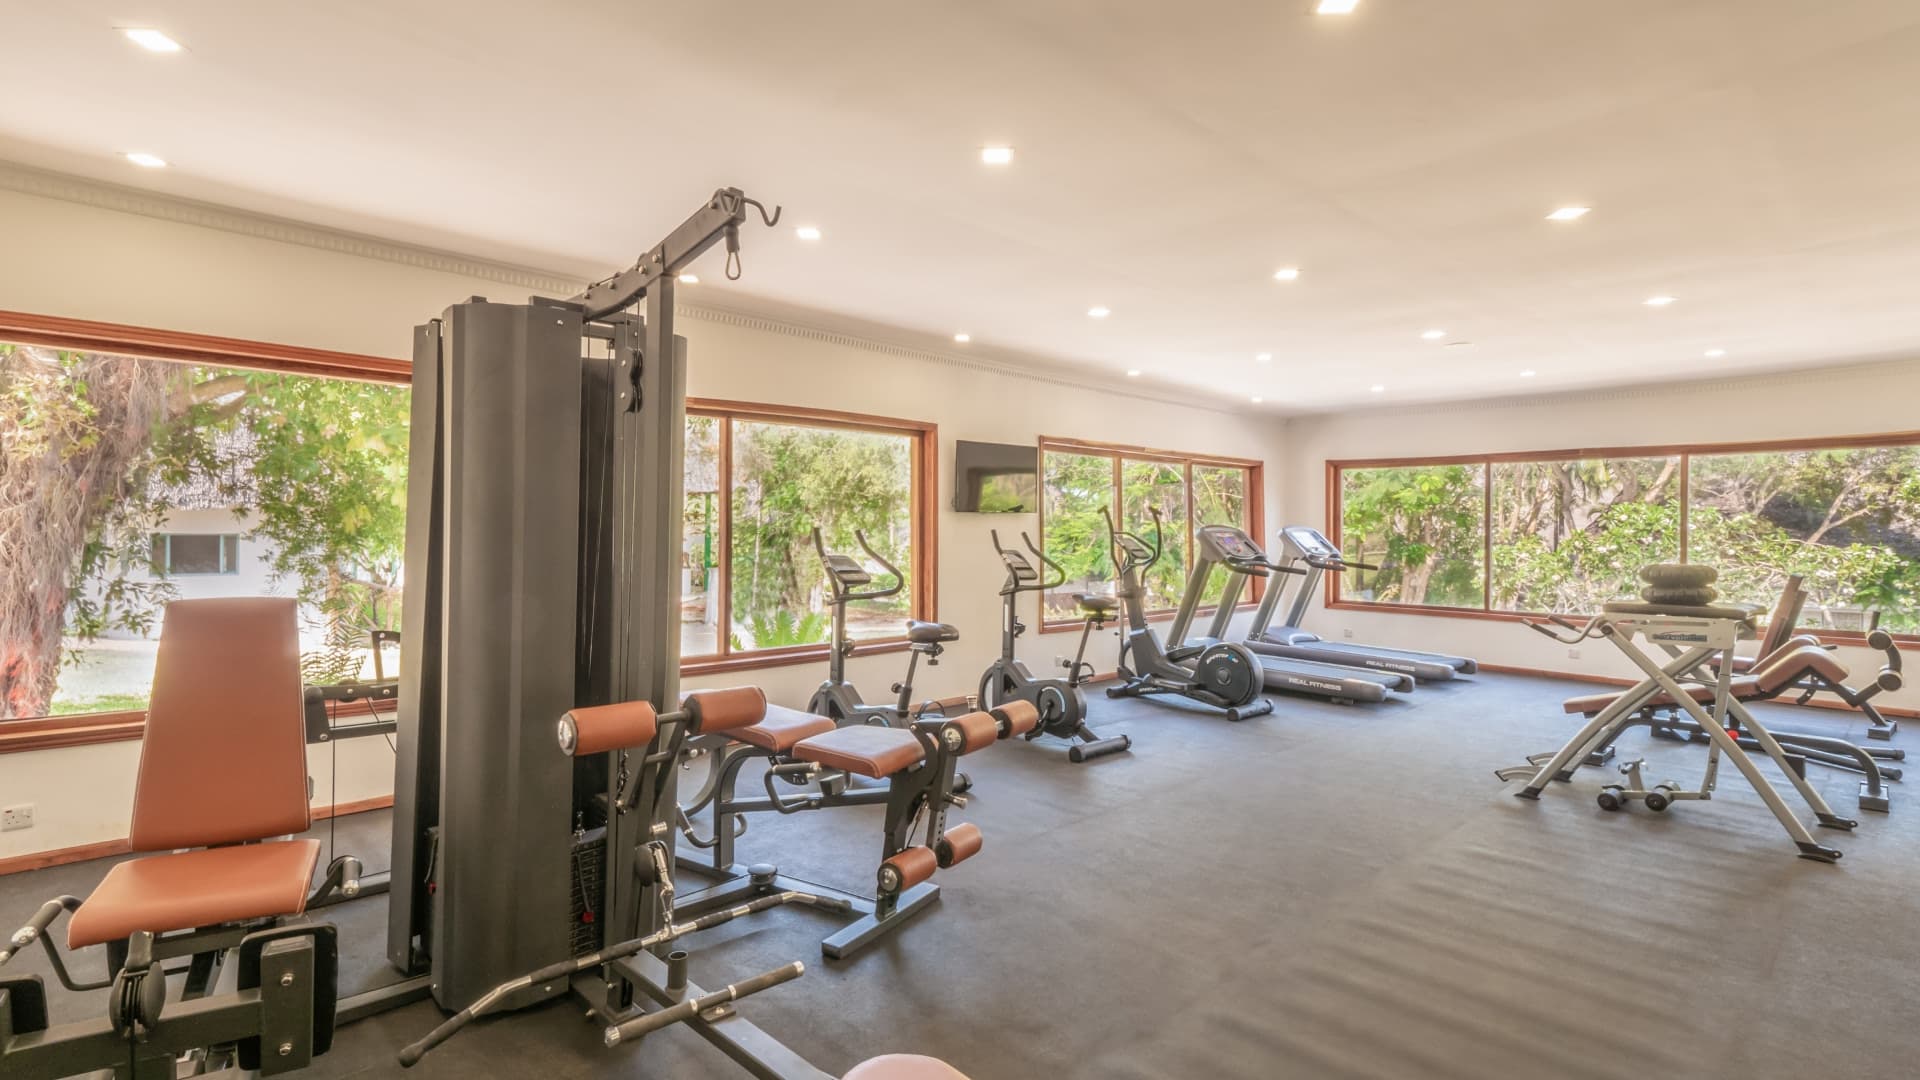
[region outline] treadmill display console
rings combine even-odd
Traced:
[[[1200,530],[1203,536],[1221,555],[1226,562],[1260,564],[1265,562],[1265,554],[1254,541],[1238,528],[1226,525],[1207,525]]]
[[[1309,527],[1293,526],[1283,530],[1289,544],[1303,555],[1318,558],[1337,557],[1339,553],[1329,540],[1317,531]]]

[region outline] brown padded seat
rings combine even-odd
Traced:
[[[959,639],[959,632],[956,627],[948,624],[915,620],[910,620],[907,624],[907,636],[910,642],[918,644],[931,644],[955,641]]]
[[[1618,692],[1586,695],[1569,699],[1563,703],[1566,713],[1587,715],[1596,714],[1609,706],[1622,695]],[[1733,699],[1742,700],[1760,696],[1759,681],[1756,676],[1740,676],[1732,680],[1730,694]],[[1715,699],[1716,687],[1708,685],[1693,684],[1685,686],[1690,697],[1703,704],[1709,704]],[[1655,708],[1672,707],[1675,703],[1671,695],[1661,692],[1648,699],[1642,707]]]
[[[877,1057],[858,1065],[844,1076],[843,1080],[969,1080],[964,1074],[937,1059],[916,1055],[897,1054]]]
[[[303,832],[310,824],[296,606],[291,598],[213,598],[175,601],[166,606],[142,744],[129,837],[135,851],[205,848],[117,864],[70,919],[68,939],[74,949],[125,937],[138,930],[156,933],[302,913],[320,848],[317,840],[261,840]]]
[[[834,730],[836,726],[832,719],[769,704],[765,716],[759,723],[727,732],[734,739],[776,753],[784,753],[802,740]]]
[[[161,933],[207,927],[225,923],[301,914],[322,845],[316,838],[207,849],[135,859],[115,865],[72,917],[67,931],[70,949],[122,939],[138,931]]]
[[[793,755],[799,759],[873,778],[885,778],[919,763],[924,755],[920,742],[911,731],[878,726],[852,726],[805,738],[793,747]]]

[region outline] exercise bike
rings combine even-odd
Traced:
[[[1116,599],[1095,594],[1078,594],[1076,598],[1084,623],[1078,650],[1072,662],[1062,662],[1068,671],[1067,677],[1038,678],[1015,656],[1016,640],[1027,629],[1017,615],[1017,598],[1022,593],[1051,591],[1066,582],[1065,569],[1045,555],[1025,532],[1021,536],[1028,550],[1058,578],[1047,582],[1023,554],[1000,543],[996,529],[989,535],[1009,574],[999,593],[1003,600],[1002,653],[982,675],[979,691],[980,708],[992,709],[1013,701],[1028,701],[1039,711],[1039,725],[1025,736],[1030,740],[1046,735],[1075,742],[1068,749],[1068,759],[1075,763],[1131,749],[1130,736],[1124,735],[1101,739],[1085,723],[1086,703],[1079,686],[1093,674],[1093,666],[1083,660],[1090,633],[1114,615]]]
[[[1141,574],[1157,562],[1163,550],[1163,517],[1157,507],[1149,507],[1156,534],[1151,546],[1137,534],[1120,529],[1111,507],[1104,510],[1119,584],[1118,593],[1127,621],[1118,670],[1122,681],[1105,692],[1111,698],[1173,694],[1222,710],[1229,721],[1272,713],[1274,703],[1260,696],[1264,688],[1264,671],[1256,655],[1242,643],[1209,640],[1191,645],[1180,642],[1168,649],[1146,619],[1146,594]]]
[[[829,677],[815,691],[808,705],[808,712],[833,719],[838,727],[869,724],[899,727],[928,714],[939,715],[943,712],[929,701],[916,710],[912,703],[913,676],[923,654],[929,666],[936,666],[945,644],[959,639],[957,628],[943,623],[909,620],[907,625],[910,659],[906,677],[891,688],[897,699],[891,705],[867,704],[845,677],[845,662],[855,649],[847,628],[847,606],[850,602],[882,599],[898,594],[906,584],[904,574],[871,547],[861,530],[854,535],[867,556],[894,580],[890,587],[861,591],[875,579],[860,562],[846,555],[827,553],[819,527],[814,527],[810,536],[827,576],[831,594],[832,636]]]

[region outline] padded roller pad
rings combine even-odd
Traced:
[[[569,756],[587,756],[646,745],[654,739],[658,729],[657,712],[646,700],[609,705],[576,708],[563,715],[558,724],[558,739],[561,750]]]
[[[969,754],[993,745],[1001,736],[1000,722],[992,714],[984,712],[974,712],[962,716],[947,723],[963,733],[963,741],[957,752],[963,755]]]
[[[1693,587],[1710,585],[1717,580],[1718,572],[1717,567],[1697,564],[1664,563],[1645,566],[1638,572],[1641,580],[1652,586]]]
[[[766,708],[764,717],[759,723],[731,730],[729,734],[733,739],[776,753],[784,753],[790,750],[800,741],[835,730],[836,724],[828,718],[769,704]]]
[[[687,696],[683,706],[689,715],[692,730],[697,733],[729,731],[759,723],[767,713],[767,703],[764,692],[754,685],[721,689],[695,691]]]
[[[801,740],[791,748],[795,758],[873,778],[884,778],[919,764],[924,759],[924,748],[912,731],[876,726],[853,726],[833,730]]]
[[[937,857],[933,850],[923,845],[908,848],[885,860],[879,873],[881,891],[886,891],[886,879],[889,875],[889,870],[898,875],[899,883],[895,891],[902,892],[931,879],[939,865]]]
[[[916,1055],[899,1054],[876,1057],[856,1066],[844,1076],[843,1080],[969,1080],[964,1074],[937,1059]]]
[[[1640,598],[1649,603],[1691,605],[1705,605],[1713,603],[1719,596],[1718,590],[1711,586],[1680,587],[1676,586],[1644,586],[1640,592]]]
[[[939,866],[945,868],[951,867],[977,854],[983,846],[983,835],[978,826],[971,823],[962,823],[946,830],[938,840],[935,850]]]
[[[1018,700],[1009,702],[990,711],[991,714],[1005,726],[1003,737],[1010,738],[1024,735],[1033,730],[1039,725],[1040,717],[1037,706],[1030,701]]]

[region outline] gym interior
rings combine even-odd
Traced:
[[[1919,889],[1920,819],[1901,782],[1920,694],[1902,670],[1920,646],[1920,360],[1908,284],[1920,258],[1915,95],[1920,9],[1892,0],[1551,4],[1504,0],[1231,0],[1217,4],[515,4],[492,0],[263,5],[0,4],[10,61],[0,131],[0,1079],[217,1075],[1008,1080],[1015,1078],[1912,1077],[1917,959],[1897,938]]]

